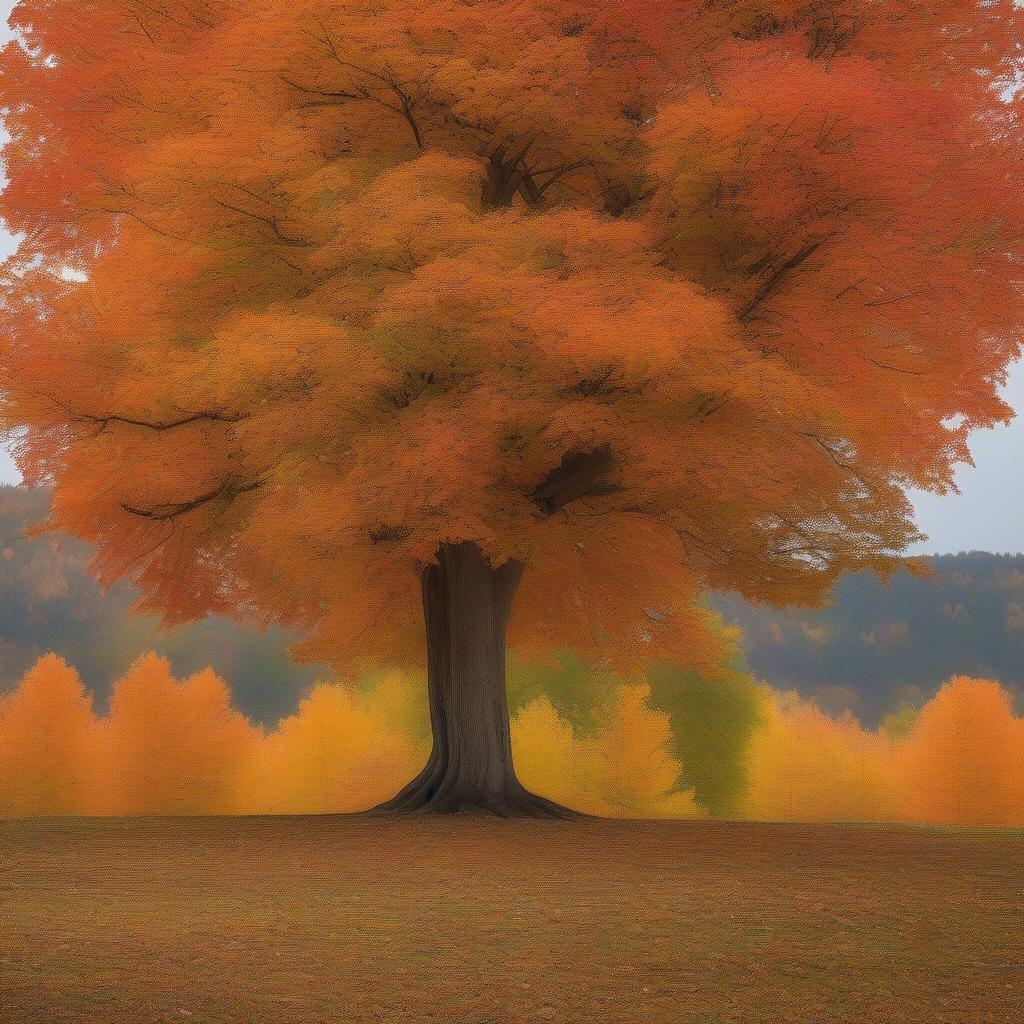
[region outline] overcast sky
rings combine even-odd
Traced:
[[[957,477],[961,494],[939,496],[917,492],[913,495],[919,524],[929,539],[917,549],[920,553],[948,552],[976,549],[1000,552],[1024,552],[1024,460],[1019,456],[1024,450],[1024,365],[1018,364],[1011,372],[1005,392],[1009,404],[1023,413],[1009,427],[975,433],[972,445],[975,467],[962,467]],[[0,447],[0,482],[17,482],[20,478],[10,456]],[[12,5],[11,0],[0,0],[0,41],[6,36],[6,19]],[[0,229],[0,258],[13,250],[14,240]]]

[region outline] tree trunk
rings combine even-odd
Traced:
[[[512,759],[505,679],[505,636],[514,594],[522,573],[522,563],[511,561],[494,570],[476,544],[466,542],[441,546],[438,564],[426,567],[421,580],[427,638],[428,688],[433,747],[425,769],[395,797],[375,810],[383,812],[489,813],[507,817],[574,817],[576,813],[528,792],[517,779]]]

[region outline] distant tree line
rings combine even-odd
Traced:
[[[867,573],[850,574],[838,581],[834,603],[820,611],[784,610],[752,606],[734,595],[714,595],[710,602],[728,623],[743,629],[742,648],[752,674],[782,689],[792,688],[815,698],[819,705],[833,713],[848,709],[869,725],[907,705],[918,707],[933,695],[941,681],[957,674],[997,679],[1015,695],[1019,708],[1024,687],[1024,555],[999,555],[978,551],[927,558],[934,576],[922,579],[902,570],[886,585]]]

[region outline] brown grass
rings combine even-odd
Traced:
[[[630,822],[522,823],[472,820],[371,820],[322,817],[262,819],[80,819],[0,823],[0,1021],[9,1022],[316,1024],[591,1022],[605,1024],[759,1024],[856,1022],[870,1024],[1020,1024],[1024,1016],[1024,836],[842,827]]]

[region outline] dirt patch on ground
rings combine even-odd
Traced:
[[[0,823],[0,1020],[7,1022],[318,1024],[585,1022],[589,1024],[758,1024],[855,1022],[869,1024],[1019,1024],[1024,1018],[1024,836],[904,830],[705,823],[422,821],[327,818],[74,820]]]

